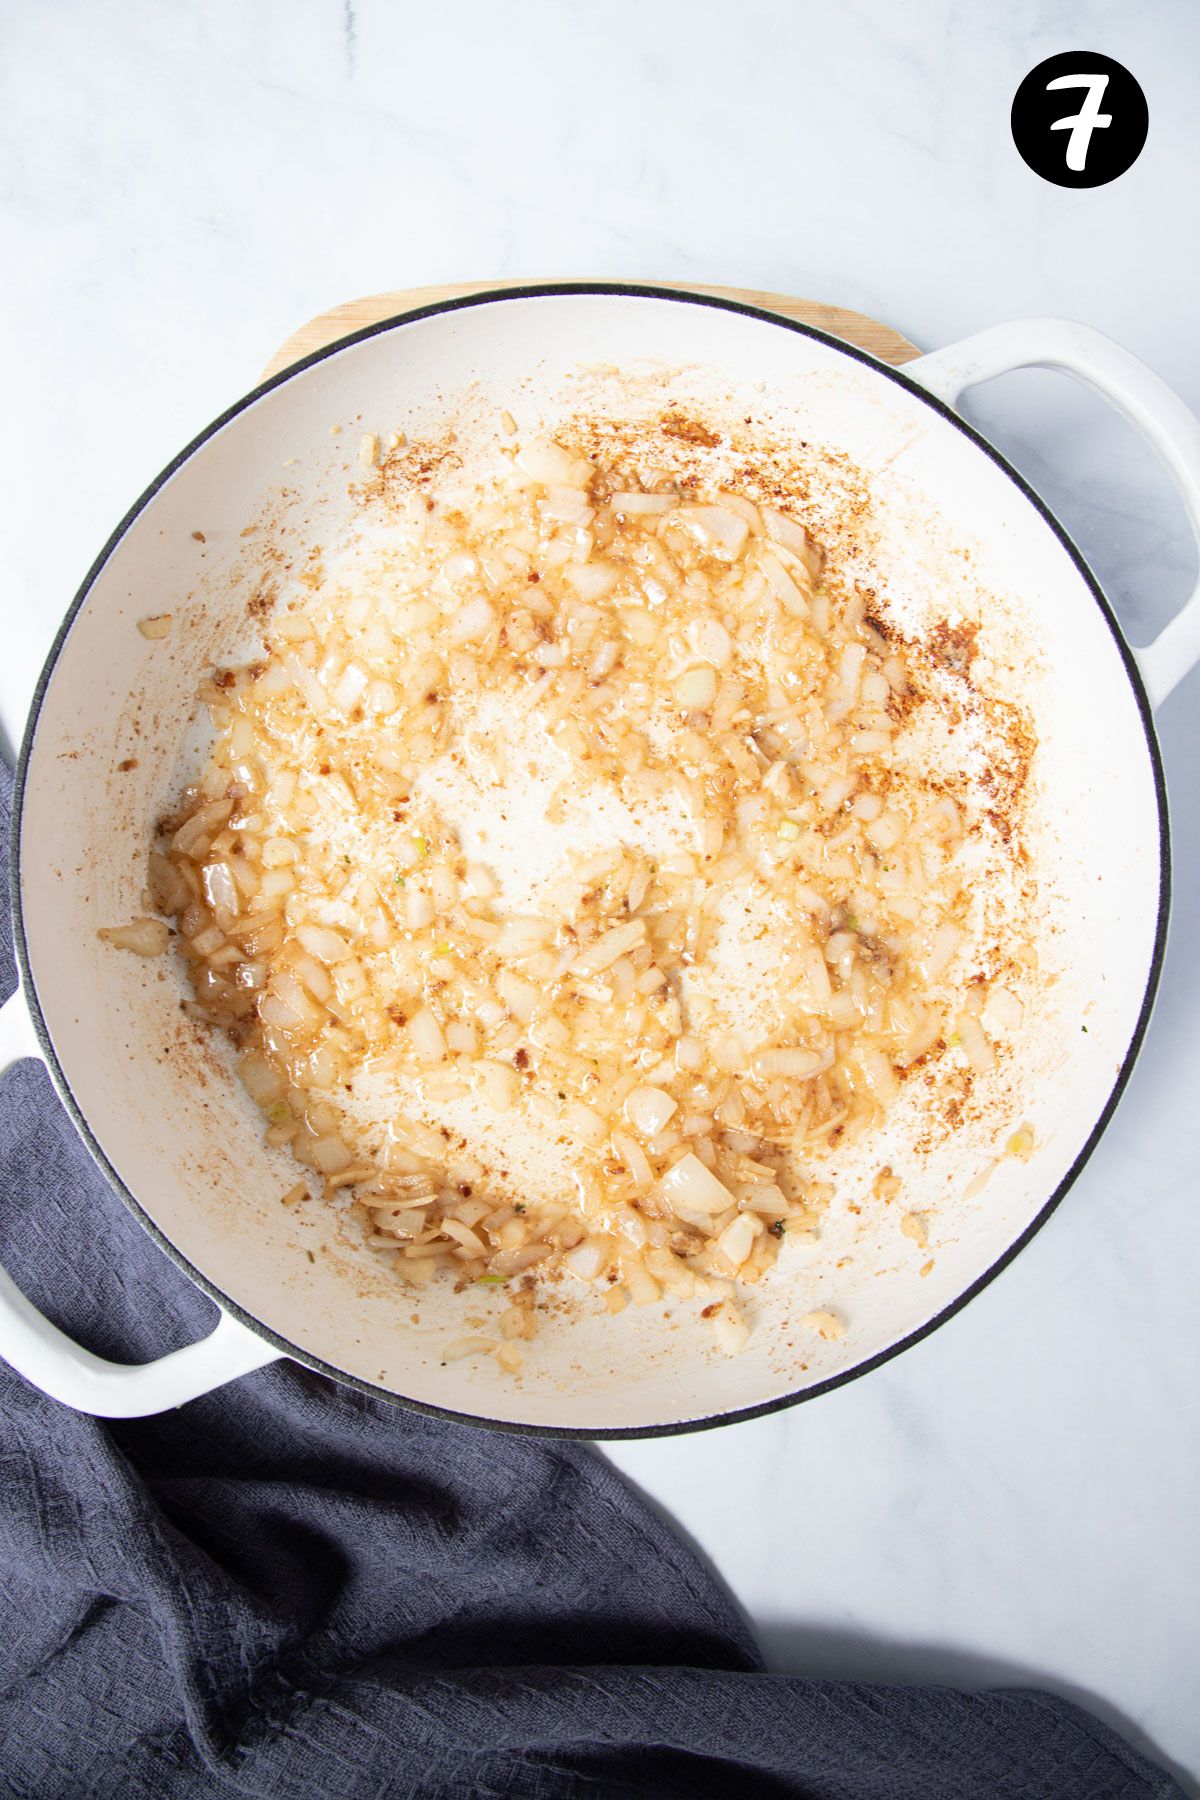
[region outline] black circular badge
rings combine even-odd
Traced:
[[[1057,54],[1038,64],[1022,81],[1013,100],[1010,119],[1014,144],[1027,165],[1046,181],[1068,188],[1095,188],[1115,180],[1131,167],[1143,148],[1148,132],[1148,105],[1139,82],[1122,64],[1103,54],[1082,51]]]

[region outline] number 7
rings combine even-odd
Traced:
[[[1113,121],[1111,115],[1101,114],[1099,110],[1109,78],[1107,74],[1062,76],[1047,83],[1047,91],[1076,88],[1087,88],[1087,97],[1078,114],[1053,122],[1051,130],[1069,129],[1071,133],[1066,152],[1066,166],[1073,171],[1081,172],[1085,169],[1086,159],[1092,133],[1095,129],[1109,127]]]

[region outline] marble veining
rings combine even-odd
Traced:
[[[1200,12],[1165,0],[1123,9],[1095,0],[987,8],[944,0],[899,9],[885,0],[822,7],[614,0],[604,8],[465,0],[423,9],[382,0],[112,1],[104,8],[10,0],[0,22],[0,316],[5,354],[0,717],[16,736],[41,661],[74,589],[125,507],[182,443],[252,382],[273,346],[306,317],[341,298],[407,284],[511,275],[690,279],[789,290],[875,312],[930,348],[1005,317],[1047,312],[1086,319],[1146,358],[1194,406],[1200,406],[1199,239],[1180,225],[1180,202],[1200,176],[1193,92]],[[1055,1219],[1011,1269],[950,1326],[871,1378],[797,1410],[723,1432],[612,1448],[613,1459],[662,1503],[715,1561],[756,1624],[772,1665],[812,1674],[990,1684],[1035,1680],[1086,1699],[1194,1779],[1199,1772],[1200,1417],[1198,1008],[1200,676],[1162,709],[1163,751],[1175,800],[1176,916],[1158,1012],[1137,1072],[1102,1147]],[[1016,376],[975,397],[970,412],[1039,487],[1084,547],[1135,639],[1150,636],[1194,581],[1195,555],[1165,479],[1130,431],[1065,378]],[[1109,188],[1071,193],[1041,184],[1011,147],[1007,111],[1021,76],[1054,51],[1092,46],[1127,63],[1150,101],[1150,139],[1136,167]]]

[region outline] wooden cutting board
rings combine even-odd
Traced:
[[[303,325],[282,344],[264,370],[264,377],[273,376],[300,359],[353,332],[406,311],[479,292],[530,285],[529,281],[491,281],[423,287],[375,295],[337,305]],[[922,354],[917,347],[884,323],[857,312],[819,302],[762,291],[666,282],[657,285],[728,299],[777,313],[783,317],[813,326],[850,343],[886,363],[898,366]]]

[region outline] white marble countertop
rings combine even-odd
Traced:
[[[888,0],[823,7],[709,0],[392,4],[387,0],[111,0],[103,9],[8,0],[0,26],[0,309],[6,365],[0,455],[1,714],[13,734],[58,620],[110,527],[173,452],[253,380],[272,347],[308,316],[339,299],[408,284],[498,276],[689,279],[802,293],[875,313],[929,348],[1009,316],[1049,312],[1089,320],[1147,359],[1194,407],[1200,407],[1200,239],[1179,220],[1200,176],[1194,85],[1200,12],[1163,0],[1119,10],[1102,0],[988,9],[935,0],[899,10]],[[1085,1700],[1194,1779],[1200,1772],[1200,1315],[1198,878],[1200,874],[1200,676],[1166,704],[1160,722],[1175,811],[1177,905],[1161,1001],[1138,1071],[1102,1146],[1065,1204],[1018,1262],[951,1324],[881,1372],[795,1411],[713,1434],[617,1447],[611,1454],[713,1557],[756,1623],[773,1666],[816,1675],[986,1684],[1040,1682]],[[1195,555],[1164,477],[1098,401],[1056,377],[1024,374],[982,395],[973,413],[1032,478],[1080,541],[1136,638],[1173,610],[1194,577]],[[1150,140],[1137,166],[1110,188],[1075,193],[1043,185],[1017,158],[1007,130],[1012,91],[1036,61],[1068,48],[1100,48],[1133,69],[1150,101]]]

